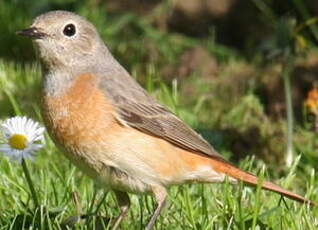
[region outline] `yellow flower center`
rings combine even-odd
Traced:
[[[8,141],[10,146],[13,148],[18,149],[23,149],[27,147],[27,140],[26,136],[25,136],[21,134],[15,134],[11,136]]]

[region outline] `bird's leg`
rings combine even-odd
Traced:
[[[126,192],[118,191],[114,191],[119,205],[121,211],[119,216],[115,219],[114,226],[113,224],[112,230],[116,230],[120,224],[123,219],[126,215],[130,207],[130,200],[128,194]]]
[[[146,227],[145,230],[151,230],[153,227],[155,223],[155,222],[159,215],[162,209],[165,205],[166,202],[167,192],[165,188],[160,186],[157,186],[152,188],[152,192],[154,193],[157,204],[157,206]]]

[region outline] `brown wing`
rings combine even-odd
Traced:
[[[139,130],[164,139],[184,149],[209,155],[220,159],[224,158],[216,152],[211,145],[198,134],[175,115],[163,106],[156,102],[156,100],[147,93],[135,80],[128,76],[122,75],[114,77],[109,76],[102,80],[101,87],[110,99],[111,98],[116,108],[121,120],[123,120],[126,124]]]

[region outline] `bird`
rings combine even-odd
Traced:
[[[148,222],[145,226],[146,230],[152,229],[155,222],[166,202],[169,187],[190,183],[215,183],[227,181],[234,183],[241,181],[254,186],[258,185],[258,177],[239,168],[222,157],[202,136],[197,133],[166,107],[160,103],[143,88],[113,56],[103,41],[94,25],[83,17],[72,12],[58,10],[47,12],[36,17],[30,27],[16,32],[17,34],[29,37],[33,40],[38,51],[43,70],[41,102],[41,109],[44,122],[49,134],[56,145],[71,162],[90,177],[98,184],[113,190],[118,201],[120,213],[113,223],[112,229],[117,229],[130,207],[130,201],[128,193],[153,195],[157,204]],[[261,188],[275,192],[299,202],[315,205],[317,203],[268,181],[263,181]]]

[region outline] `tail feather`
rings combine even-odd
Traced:
[[[256,186],[258,185],[258,177],[252,174],[238,168],[234,166],[229,163],[221,162],[223,163],[218,162],[217,164],[213,164],[214,169],[227,175],[251,185]],[[263,181],[262,186],[262,188],[271,191],[275,192],[294,200],[299,201],[297,202],[307,203],[314,206],[317,206],[318,204],[315,202],[305,198],[302,196],[287,190],[275,184],[268,181]]]

